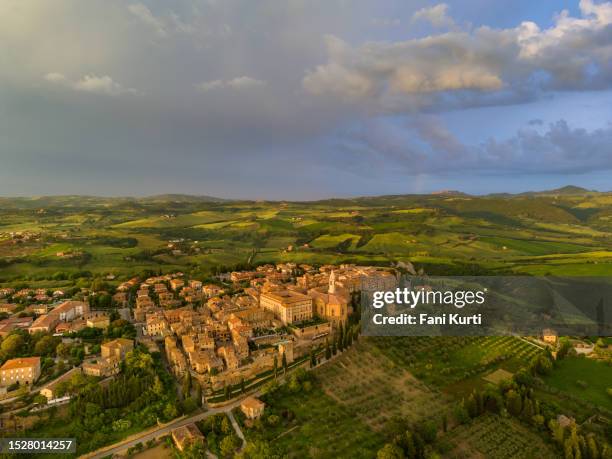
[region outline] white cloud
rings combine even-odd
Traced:
[[[202,92],[207,92],[215,90],[226,89],[226,88],[238,90],[256,88],[266,85],[265,81],[246,76],[242,76],[227,80],[215,80],[202,82],[195,85],[198,90]]]
[[[500,98],[506,101],[523,100],[542,91],[562,90],[601,89],[612,87],[612,3],[595,4],[590,0],[581,0],[580,5],[581,17],[571,17],[565,11],[558,15],[553,26],[542,30],[533,22],[524,22],[515,28],[495,29],[485,26],[473,30],[454,27],[452,31],[419,38],[393,42],[367,42],[360,46],[353,46],[334,36],[326,38],[328,60],[307,73],[303,80],[303,87],[312,94],[337,97],[341,99],[364,104],[370,109],[397,110],[452,107],[498,103]],[[430,20],[434,25],[451,25],[446,18],[447,5],[442,4],[417,11],[413,18]]]
[[[104,94],[113,95],[117,95],[127,93],[133,93],[136,91],[131,88],[125,88],[121,85],[113,80],[110,76],[106,75],[102,76],[91,75],[87,75],[74,83],[74,89],[80,91]]]
[[[64,85],[76,91],[110,95],[114,96],[124,94],[134,94],[138,91],[132,88],[127,88],[116,82],[108,75],[99,76],[93,75],[86,75],[76,81],[72,81],[66,78],[62,73],[52,72],[45,75],[44,79],[50,83]]]
[[[447,15],[448,5],[443,3],[430,7],[422,8],[414,13],[412,19],[414,21],[423,20],[429,22],[436,27],[450,27],[455,24],[453,19]]]

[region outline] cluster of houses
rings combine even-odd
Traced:
[[[10,240],[12,244],[19,244],[29,242],[39,242],[41,239],[41,233],[37,232],[27,231],[18,231],[16,232],[0,232],[0,240],[5,239]]]
[[[81,372],[86,375],[100,377],[107,377],[119,374],[121,362],[134,347],[134,343],[131,339],[118,338],[101,345],[101,356],[84,362],[80,367],[75,367],[57,379],[44,386],[39,392],[50,401],[55,400],[57,396],[57,390],[64,381],[68,381],[75,372]],[[0,368],[0,389],[6,390],[7,388],[17,384],[32,387],[37,381],[41,374],[41,357],[24,357],[7,360]]]
[[[19,329],[32,333],[41,332],[62,334],[68,332],[77,331],[86,327],[106,328],[109,324],[108,317],[104,312],[90,311],[88,303],[81,301],[62,301],[67,295],[62,289],[24,289],[16,290],[12,288],[1,288],[0,293],[0,312],[6,316],[0,320],[0,337],[6,336],[14,330]]]
[[[187,280],[182,273],[149,278],[138,285],[133,313],[135,321],[141,325],[145,340],[164,344],[164,351],[174,373],[179,377],[189,371],[204,384],[210,384],[215,389],[227,384],[236,384],[272,367],[275,357],[279,363],[283,357],[289,365],[295,358],[308,352],[314,340],[323,338],[341,324],[345,324],[351,311],[353,293],[366,289],[393,289],[397,282],[395,274],[387,269],[349,265],[315,267],[290,263],[265,265],[251,271],[238,271],[230,273],[226,278],[240,294],[226,295],[225,288],[215,284],[204,285],[198,280]],[[119,286],[123,290],[134,289],[134,284]]]
[[[366,289],[386,290],[394,288],[397,282],[394,272],[387,269],[350,265],[315,267],[285,263],[276,265],[264,265],[250,271],[235,271],[224,276],[225,284],[206,284],[178,273],[152,277],[144,281],[134,278],[119,285],[113,297],[115,305],[122,306],[133,303],[133,319],[139,331],[139,341],[155,352],[163,350],[174,374],[180,378],[188,371],[204,386],[214,390],[249,379],[272,368],[275,361],[290,363],[309,352],[313,343],[332,333],[333,329],[347,322],[354,293]],[[88,301],[70,300],[61,302],[43,291],[2,289],[0,296],[12,299],[25,295],[36,301],[36,295],[46,295],[45,301],[33,303],[26,308],[31,315],[16,314],[12,303],[0,304],[0,312],[5,311],[9,317],[0,321],[0,337],[18,328],[33,334],[41,332],[60,335],[88,327],[106,329],[110,324],[108,312],[91,310]],[[133,341],[121,338],[101,345],[101,357],[84,361],[80,369],[84,374],[100,377],[114,376],[119,370],[120,362],[134,346]],[[2,365],[0,387],[16,384],[31,385],[40,375],[40,358],[34,357],[9,360]],[[228,288],[237,294],[227,295]],[[57,298],[64,292],[57,291]]]
[[[0,336],[5,336],[15,329],[22,329],[32,334],[40,332],[60,335],[65,333],[76,332],[87,327],[106,329],[110,324],[109,315],[104,311],[91,311],[88,303],[84,301],[69,300],[54,304],[33,304],[25,308],[25,312],[35,314],[23,316],[15,313],[14,305],[0,305],[0,312],[10,311],[11,316],[0,321]]]

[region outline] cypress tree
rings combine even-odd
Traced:
[[[200,384],[198,383],[196,386],[196,400],[199,407],[202,407],[202,388]]]

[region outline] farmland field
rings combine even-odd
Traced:
[[[418,378],[426,383],[452,393],[465,393],[485,384],[484,376],[496,369],[503,369],[512,373],[525,365],[542,350],[516,337],[504,337],[412,337],[372,338],[377,349],[386,355],[397,365],[407,368]]]
[[[544,459],[559,457],[543,440],[516,421],[492,415],[487,415],[479,418],[466,425],[458,426],[444,437],[452,445],[452,449],[447,453],[446,458],[467,458],[478,457],[494,459],[508,459],[512,458],[521,459],[539,458]]]
[[[454,404],[477,386],[487,384],[484,378],[495,368],[517,368],[526,364],[540,350],[516,338],[411,337],[403,338],[377,338],[363,337],[353,347],[315,370],[312,388],[308,394],[301,392],[293,393],[284,386],[265,398],[270,410],[267,415],[277,416],[284,421],[270,430],[247,429],[247,438],[263,438],[280,451],[289,453],[290,457],[301,457],[297,451],[308,457],[373,457],[384,443],[390,425],[400,419],[407,425],[429,421],[439,424],[443,416],[451,417]],[[543,458],[555,457],[541,439],[514,420],[486,415],[465,425],[454,426],[442,436],[441,445],[451,445],[444,457],[528,457],[541,448]],[[436,353],[436,349],[443,349],[451,358],[452,365],[445,363],[429,369],[429,373],[420,375],[413,370],[438,359],[443,353]],[[513,358],[497,362],[494,358],[507,353]],[[287,420],[287,412],[292,412],[291,421]],[[492,447],[498,452],[491,456]]]
[[[430,275],[612,275],[612,194],[561,191],[511,196],[417,195],[327,200],[316,202],[273,202],[229,201],[183,196],[144,198],[108,198],[64,197],[0,199],[0,287],[86,288],[102,277],[111,289],[133,276],[182,271],[190,278],[217,282],[213,275],[267,263],[292,262],[316,265],[350,263],[381,266],[410,262],[415,270]],[[448,428],[438,432],[443,457],[555,457],[550,445],[517,418],[488,413],[467,422],[456,422],[455,409],[476,390],[490,390],[498,382],[511,378],[544,354],[542,348],[518,337],[362,337],[350,349],[315,369],[313,379],[295,392],[285,385],[266,396],[266,429],[247,428],[248,439],[261,438],[288,457],[372,458],[389,441],[390,429],[400,420],[404,428],[450,419]],[[586,359],[570,358],[558,363],[547,375],[537,377],[534,391],[549,417],[560,412],[605,436],[612,400],[606,392],[612,379],[611,366]]]
[[[408,261],[432,274],[499,273],[589,275],[605,275],[612,272],[612,201],[609,194],[583,192],[572,190],[501,197],[477,197],[465,195],[414,195],[330,200],[314,202],[269,202],[227,201],[186,196],[164,196],[138,199],[128,198],[61,197],[0,199],[0,285],[27,280],[33,286],[69,276],[112,274],[119,278],[147,270],[167,272],[178,269],[203,277],[222,266],[231,267],[248,263],[279,262],[388,264],[399,261]]]

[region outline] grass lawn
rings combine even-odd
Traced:
[[[550,375],[545,378],[546,383],[551,386],[562,391],[604,407],[612,411],[612,397],[606,393],[607,388],[612,388],[612,365],[585,358],[567,358],[557,363],[557,366]]]

